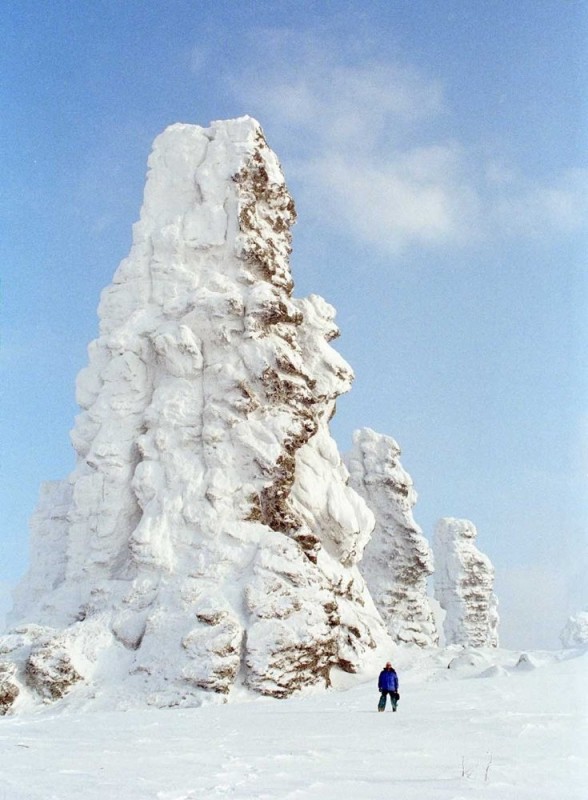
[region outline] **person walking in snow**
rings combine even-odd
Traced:
[[[378,704],[378,711],[382,713],[385,709],[387,696],[389,695],[393,712],[396,712],[399,698],[398,688],[399,684],[397,673],[388,661],[379,676],[378,683],[378,689],[382,693]]]

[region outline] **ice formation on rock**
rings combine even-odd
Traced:
[[[464,519],[444,518],[437,523],[433,544],[435,559],[434,585],[436,598],[446,613],[444,624],[446,645],[456,644],[475,647],[498,646],[498,625],[497,600],[493,592],[494,570],[489,558],[478,550],[474,543],[477,533],[474,523]]]
[[[570,617],[560,634],[560,640],[564,648],[571,648],[582,647],[588,645],[588,609]]]
[[[301,687],[328,682],[331,668],[356,672],[367,651],[387,637],[357,566],[374,521],[362,499],[346,484],[347,474],[327,427],[338,396],[350,388],[353,372],[328,343],[337,335],[333,308],[318,296],[295,300],[288,261],[295,210],[275,154],[268,148],[259,124],[246,117],[202,127],[174,124],[154,141],[140,222],[134,226],[132,250],[100,297],[100,337],[89,346],[89,363],[77,379],[77,400],[82,410],[71,433],[78,466],[66,481],[45,485],[32,526],[32,565],[18,592],[10,632],[0,643],[0,692],[6,707],[39,697],[56,699],[75,689],[77,697],[112,696],[124,685],[124,696],[159,706],[200,703],[204,697],[223,697],[237,684],[273,697],[285,697]]]
[[[376,605],[393,639],[399,643],[433,646],[439,642],[434,619],[427,595],[427,578],[433,571],[433,560],[430,547],[413,517],[412,510],[417,498],[411,479],[400,463],[400,448],[394,439],[365,428],[355,432],[352,451],[345,460],[350,474],[350,485],[363,497],[375,516],[376,523],[371,539],[366,547],[360,568]]]

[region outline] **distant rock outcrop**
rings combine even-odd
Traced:
[[[77,400],[82,409],[72,434],[78,465],[67,480],[45,485],[32,526],[32,568],[17,593],[12,629],[1,641],[0,706],[5,709],[25,697],[54,700],[71,693],[108,704],[123,685],[125,701],[158,705],[198,704],[205,697],[224,697],[236,683],[280,699],[305,686],[328,683],[333,667],[355,673],[369,650],[388,638],[357,567],[374,522],[363,500],[346,484],[347,474],[327,427],[338,396],[351,386],[352,370],[328,343],[338,335],[333,308],[318,296],[294,300],[288,259],[295,211],[276,156],[268,147],[259,124],[248,117],[201,126],[172,125],[154,143],[140,221],[134,227],[133,248],[100,298],[100,337],[89,346],[89,362],[77,381]]]
[[[477,647],[498,645],[498,625],[497,600],[493,592],[494,570],[489,558],[478,550],[474,544],[477,534],[475,526],[466,519],[444,518],[439,521],[436,528],[433,545],[435,558],[434,586],[436,598],[446,613],[444,628],[446,644],[455,644]]]
[[[560,640],[564,648],[573,648],[582,647],[588,645],[588,609],[570,617],[560,634]]]
[[[412,510],[417,498],[411,479],[400,463],[400,448],[394,439],[365,428],[355,432],[352,452],[345,458],[350,474],[350,485],[363,497],[375,516],[376,522],[372,538],[366,547],[360,567],[376,605],[382,616],[393,639],[399,643],[433,646],[439,642],[434,619],[427,595],[427,578],[433,571],[433,560],[431,550],[420,528],[413,519]]]
[[[20,693],[20,690],[15,679],[16,665],[13,664],[0,662],[0,716],[7,714],[11,709],[15,703]]]

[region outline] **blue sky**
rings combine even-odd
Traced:
[[[6,587],[27,568],[28,524],[42,480],[65,477],[74,464],[68,433],[75,417],[74,382],[97,330],[98,295],[130,248],[131,225],[138,217],[149,149],[156,134],[175,121],[202,123],[248,113],[258,118],[280,158],[299,213],[292,264],[297,296],[318,292],[337,308],[342,335],[336,345],[357,373],[353,392],[341,399],[332,429],[342,451],[349,449],[353,429],[366,425],[396,438],[420,496],[414,515],[429,537],[439,516],[469,517],[479,528],[478,545],[495,563],[505,645],[554,646],[568,615],[586,606],[588,338],[586,104],[588,5],[581,0],[446,0],[217,2],[126,0],[51,2],[5,1],[0,35],[1,115],[0,259],[2,264],[0,413],[2,426],[0,492],[2,508],[0,580]]]

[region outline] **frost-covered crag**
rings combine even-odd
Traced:
[[[32,526],[32,568],[17,593],[12,630],[0,643],[0,699],[3,708],[76,693],[81,697],[130,698],[160,706],[199,703],[205,697],[225,696],[237,684],[280,699],[309,684],[328,684],[332,667],[353,672],[385,632],[356,566],[374,523],[363,501],[346,484],[346,471],[327,429],[337,396],[350,389],[352,370],[328,344],[337,334],[332,307],[318,296],[295,300],[288,261],[295,210],[275,154],[268,148],[259,124],[246,117],[210,126],[173,125],[154,144],[140,220],[134,227],[132,249],[101,296],[100,337],[89,346],[89,365],[78,375],[77,399],[82,411],[71,434],[78,465],[67,480],[45,486]]]
[[[438,635],[427,595],[427,578],[433,571],[433,559],[429,545],[413,517],[412,510],[417,498],[411,479],[400,463],[400,448],[394,439],[365,428],[355,432],[352,452],[345,460],[350,473],[350,485],[363,497],[375,516],[376,523],[371,539],[366,547],[361,565],[361,569],[375,603],[393,639],[399,643],[430,646],[438,644]]]
[[[588,645],[588,610],[584,610],[570,617],[560,634],[560,640],[564,648],[573,648],[584,647]]]
[[[498,646],[498,603],[493,591],[494,579],[494,569],[489,558],[478,550],[475,544],[477,532],[473,523],[466,519],[444,518],[437,523],[433,544],[435,561],[434,585],[436,598],[445,612],[444,629],[446,645],[456,644],[475,647]]]

